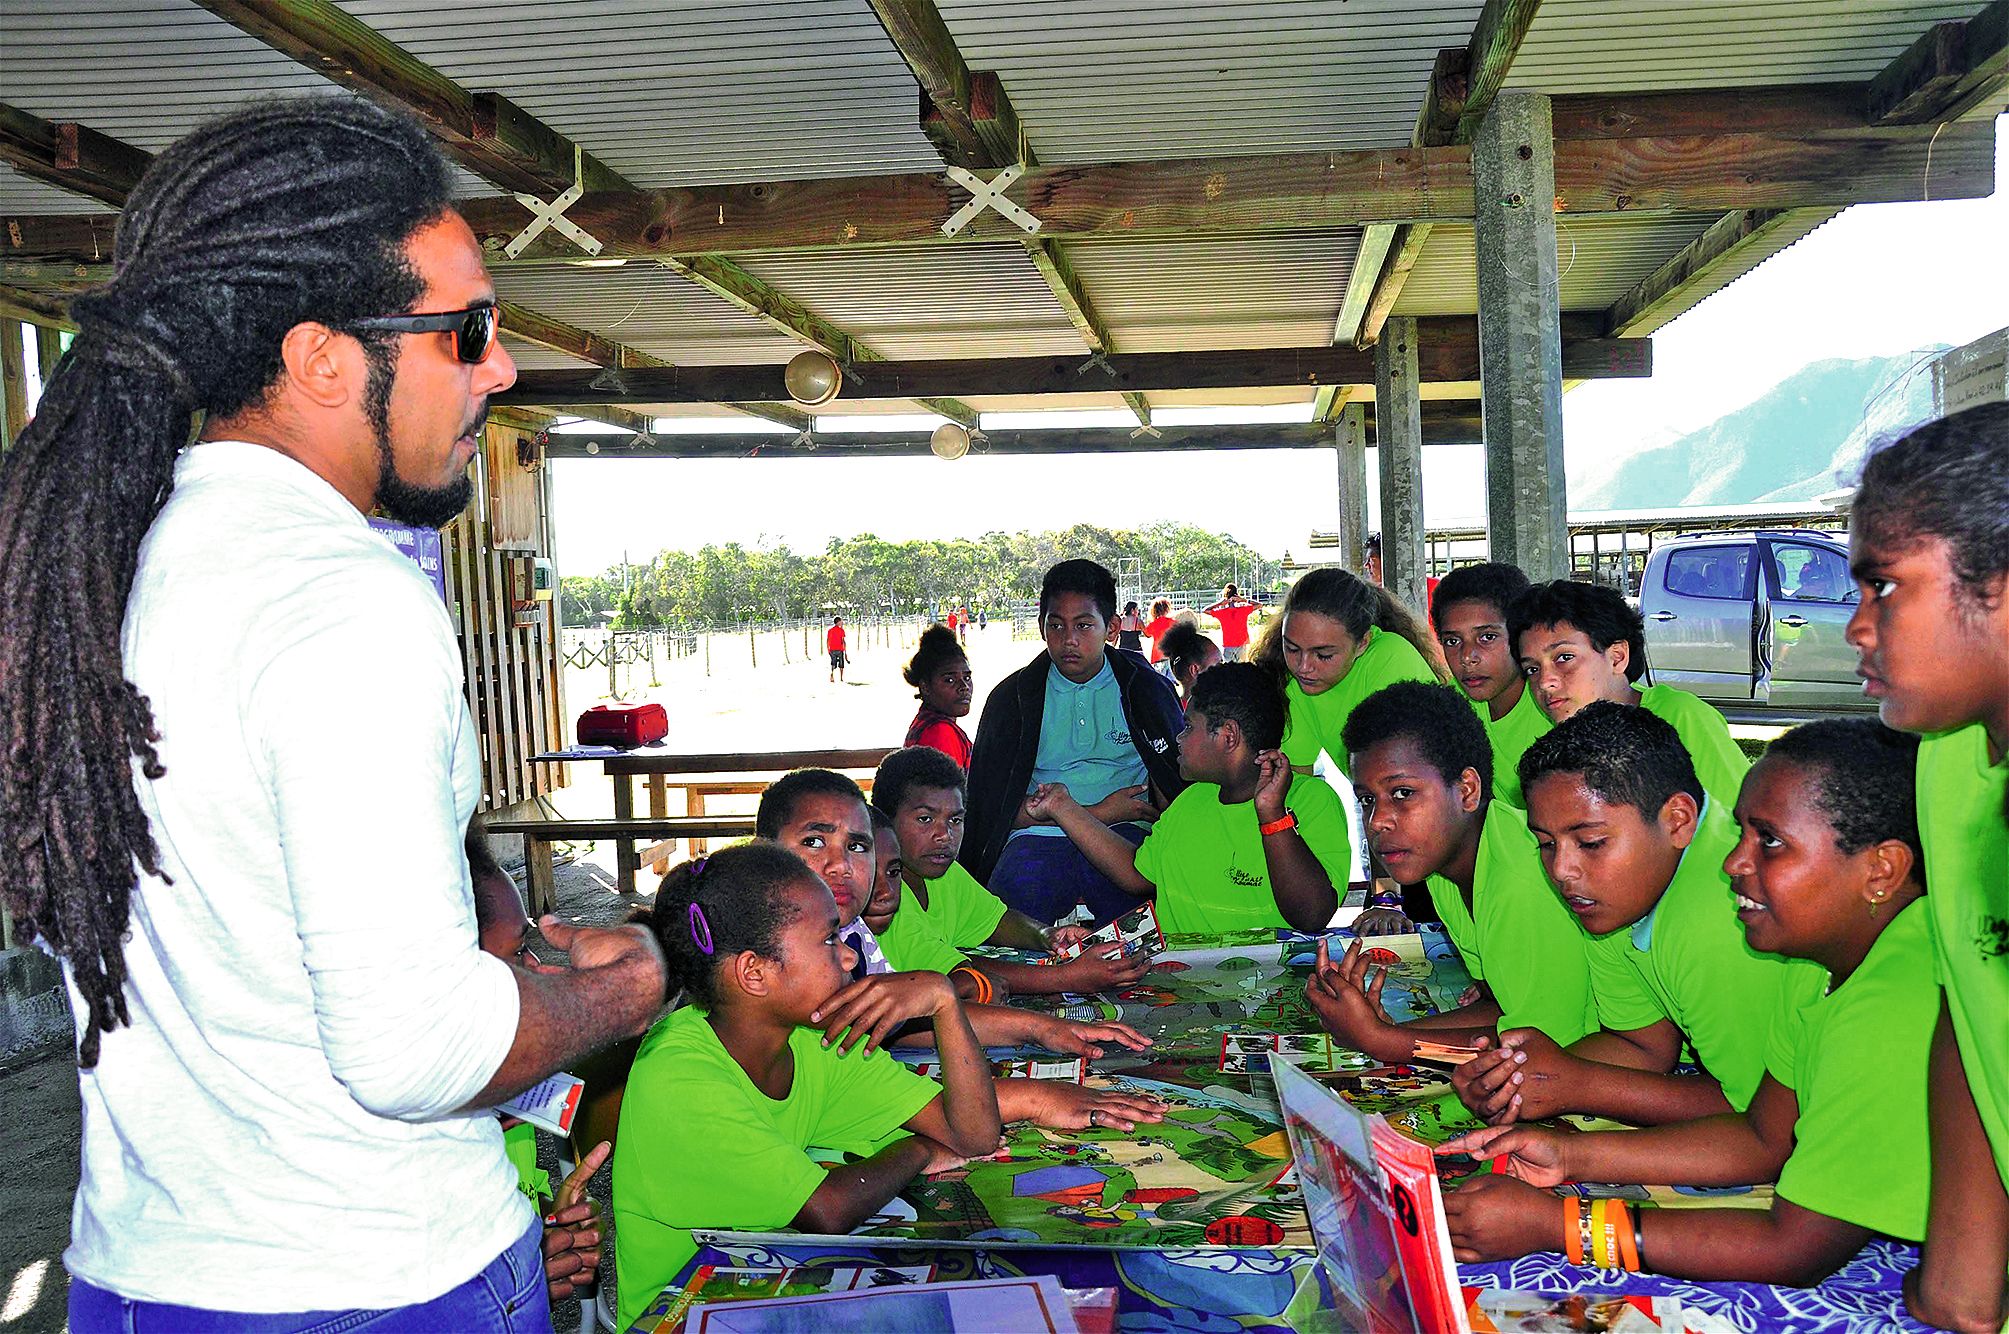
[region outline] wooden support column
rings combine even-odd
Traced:
[[[1376,345],[1376,391],[1375,432],[1378,455],[1381,524],[1382,584],[1398,599],[1420,614],[1425,608],[1425,534],[1421,464],[1423,436],[1418,378],[1417,324],[1413,317],[1390,317]]]
[[[24,325],[16,320],[0,318],[0,398],[4,398],[4,423],[0,423],[0,449],[11,447],[29,418],[23,334]]]
[[[1356,573],[1363,568],[1367,530],[1366,458],[1367,436],[1366,405],[1361,403],[1349,403],[1342,407],[1334,424],[1334,440],[1337,462],[1338,535],[1341,564]]]
[[[1535,581],[1566,577],[1569,569],[1561,406],[1562,376],[1553,147],[1550,100],[1540,93],[1500,93],[1474,137],[1475,241],[1479,295],[1479,343],[1486,456],[1487,515],[1490,559],[1519,566]]]

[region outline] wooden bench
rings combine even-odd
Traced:
[[[483,823],[484,832],[492,836],[515,835],[523,837],[528,879],[529,910],[533,918],[555,908],[554,843],[599,840],[614,841],[621,861],[632,862],[634,843],[641,840],[672,841],[683,838],[740,838],[752,836],[756,828],[753,815],[733,815],[572,820],[567,819],[497,820]],[[620,893],[631,892],[632,882],[619,884]]]

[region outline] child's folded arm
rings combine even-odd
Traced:
[[[851,1231],[895,1196],[899,1190],[928,1167],[939,1146],[921,1135],[902,1137],[863,1160],[833,1165],[790,1223],[803,1232],[838,1236]]]
[[[1654,1209],[1640,1222],[1641,1260],[1644,1267],[1656,1273],[1696,1279],[1813,1286],[1833,1273],[1873,1237],[1869,1230],[1795,1205],[1780,1197],[1768,1212],[1749,1209]]]

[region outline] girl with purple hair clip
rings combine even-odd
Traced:
[[[626,1087],[613,1165],[620,1328],[626,1329],[694,1254],[693,1227],[845,1233],[869,1217],[917,1174],[944,1171],[995,1151],[1002,1134],[995,1089],[983,1051],[946,976],[903,990],[913,1018],[933,1024],[941,1082],[917,1075],[877,1049],[877,1036],[855,1028],[828,1034],[810,1025],[812,1014],[849,980],[855,957],[838,936],[840,914],[829,888],[794,852],[757,839],[675,868],[663,879],[649,923],[668,963],[670,984],[687,1002],[660,1020],[641,1045]],[[811,1147],[842,1152],[850,1160],[830,1167],[808,1156]]]

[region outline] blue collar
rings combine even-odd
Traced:
[[[1098,672],[1086,682],[1076,683],[1060,672],[1057,665],[1049,661],[1048,688],[1062,692],[1074,692],[1096,690],[1112,682],[1114,674],[1110,662],[1109,655],[1105,652]]]

